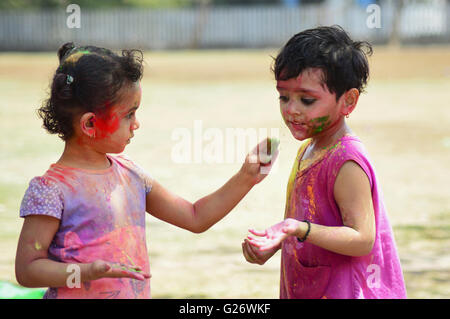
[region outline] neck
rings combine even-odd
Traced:
[[[99,169],[105,169],[110,167],[110,163],[105,153],[99,152],[95,150],[87,144],[78,142],[73,139],[65,142],[65,147],[63,153],[57,163],[63,165],[77,168],[90,169],[94,170]]]
[[[342,117],[333,124],[326,130],[316,136],[312,137],[312,144],[315,149],[325,148],[333,145],[342,137],[346,134],[351,133],[350,129],[345,122],[344,118]]]

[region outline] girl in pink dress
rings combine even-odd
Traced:
[[[249,229],[251,233],[242,245],[244,256],[251,263],[263,264],[280,249],[282,250],[280,285],[280,298],[406,298],[406,290],[392,230],[376,175],[368,154],[360,139],[354,135],[345,120],[354,110],[367,81],[369,73],[367,57],[372,51],[369,43],[352,41],[343,29],[337,27],[321,27],[301,32],[290,39],[276,58],[274,67],[282,117],[296,140],[305,141],[300,147],[288,182],[285,220],[263,231]]]

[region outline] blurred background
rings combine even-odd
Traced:
[[[96,43],[100,46],[115,48],[126,46],[139,47],[145,49],[253,48],[279,47],[291,36],[301,30],[320,25],[339,24],[354,36],[382,44],[397,42],[408,43],[448,43],[450,38],[450,27],[447,22],[450,10],[447,0],[182,0],[99,0],[95,1],[83,0],[76,1],[56,0],[3,0],[0,5],[1,50],[46,50],[56,49],[62,41],[70,39],[80,42]],[[70,3],[76,3],[82,13],[78,25],[70,25],[68,12],[72,12]],[[371,13],[380,14],[378,26],[370,17]]]
[[[47,134],[35,112],[47,96],[52,76],[58,66],[56,51],[64,42],[72,41],[79,45],[91,44],[114,49],[136,48],[144,51],[145,67],[142,104],[137,114],[141,127],[125,152],[167,188],[193,202],[222,186],[240,167],[242,163],[174,163],[171,153],[176,142],[172,139],[175,129],[184,128],[193,131],[194,121],[202,120],[203,128],[216,128],[225,133],[227,128],[279,129],[281,143],[277,169],[253,189],[230,214],[204,234],[191,234],[148,216],[147,238],[152,272],[152,297],[157,298],[278,298],[280,256],[279,252],[263,266],[248,264],[242,255],[241,245],[249,227],[263,229],[283,219],[287,179],[300,143],[293,138],[285,127],[279,112],[278,97],[271,69],[273,58],[290,37],[303,30],[321,25],[341,25],[356,40],[368,40],[374,45],[374,55],[370,57],[371,79],[348,123],[368,149],[381,186],[398,247],[409,298],[450,298],[450,292],[450,110],[450,1],[440,0],[314,0],[96,0],[1,0],[0,8],[0,298],[36,296],[17,288],[14,272],[15,251],[23,221],[19,217],[20,203],[30,180],[43,174],[61,155],[64,145],[57,137]],[[202,146],[208,146],[207,138],[203,136]]]

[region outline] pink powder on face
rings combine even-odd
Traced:
[[[117,131],[120,126],[120,117],[118,113],[110,109],[105,109],[107,111],[99,112],[97,117],[95,119],[94,123],[96,130],[96,138],[102,139],[107,137]],[[107,105],[108,107],[108,102]]]

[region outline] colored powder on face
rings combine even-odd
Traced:
[[[312,129],[312,133],[315,134],[317,134],[323,131],[330,123],[329,121],[328,123],[329,116],[325,116],[317,118],[316,118],[310,121],[313,126]]]
[[[114,133],[119,128],[120,124],[120,120],[118,114],[108,109],[104,112],[99,113],[95,120],[94,127],[95,125],[96,131],[96,137],[101,139],[106,137]]]

